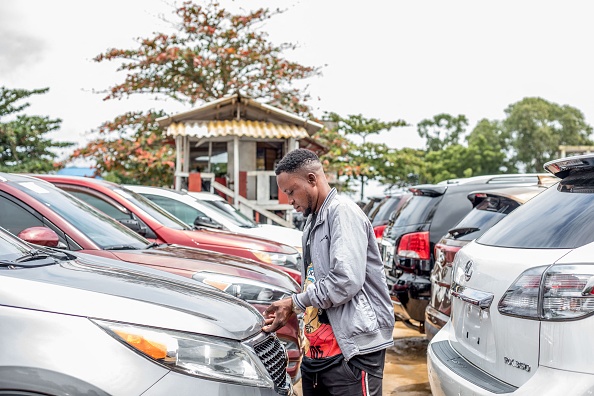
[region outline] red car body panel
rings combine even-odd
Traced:
[[[301,275],[299,271],[263,261],[252,250],[264,251],[273,253],[290,254],[297,253],[293,247],[264,239],[231,233],[226,231],[204,230],[179,230],[165,226],[121,195],[117,193],[115,189],[126,190],[117,184],[89,178],[53,175],[31,175],[37,178],[51,182],[57,186],[70,192],[73,187],[84,189],[105,196],[121,205],[140,219],[156,234],[157,238],[146,238],[159,243],[167,243],[199,248],[237,256],[253,260],[273,266],[287,273],[301,285]]]

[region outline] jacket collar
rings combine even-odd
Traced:
[[[327,214],[327,208],[330,203],[335,197],[337,193],[337,192],[336,188],[332,188],[323,202],[321,206],[318,211],[317,219],[315,224],[309,225],[313,228],[318,224],[320,224],[326,220]],[[311,214],[309,217],[308,215],[308,222],[310,222],[312,218]]]

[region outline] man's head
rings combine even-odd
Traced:
[[[302,212],[306,216],[313,212],[317,212],[330,190],[328,183],[325,177],[322,165],[316,154],[309,150],[303,149],[297,149],[286,154],[278,164],[275,171],[279,188],[288,196],[290,204],[299,212]]]

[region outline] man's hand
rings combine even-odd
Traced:
[[[293,305],[292,298],[289,297],[275,302],[270,305],[263,313],[265,320],[265,326],[261,327],[263,331],[269,333],[273,332],[285,325],[293,313],[292,306]]]

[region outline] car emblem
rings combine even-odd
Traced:
[[[464,271],[465,279],[467,281],[469,281],[473,273],[473,262],[470,260],[466,263]]]

